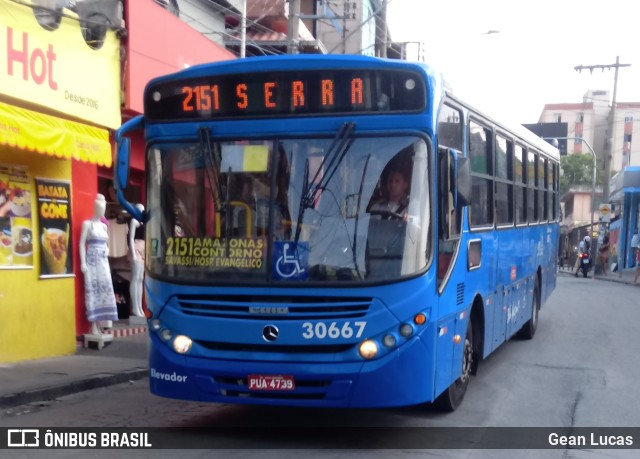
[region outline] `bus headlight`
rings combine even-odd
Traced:
[[[184,335],[177,335],[173,342],[173,347],[176,352],[180,354],[185,354],[191,349],[192,345],[192,340],[188,337]]]
[[[405,323],[400,326],[400,334],[401,336],[406,338],[412,335],[413,331],[413,327],[409,324]]]
[[[385,347],[390,348],[394,347],[396,343],[396,339],[394,335],[390,334],[388,334],[383,337],[382,343]]]
[[[171,330],[167,329],[163,329],[160,333],[161,340],[168,341],[172,338],[173,334]]]
[[[359,353],[361,357],[368,360],[373,358],[377,355],[378,351],[378,346],[375,341],[369,339],[362,342],[359,347]]]
[[[160,329],[161,328],[161,324],[159,319],[152,319],[150,323],[152,329],[156,331]]]

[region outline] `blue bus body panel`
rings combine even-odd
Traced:
[[[536,277],[540,276],[541,305],[555,288],[556,280],[556,259],[559,230],[557,225],[536,224],[517,229],[504,229],[472,232],[467,235],[470,240],[481,239],[482,249],[481,268],[464,273],[465,298],[471,298],[477,295],[483,299],[485,319],[485,338],[483,355],[487,356],[521,329],[524,324],[531,318],[533,299]]]
[[[356,407],[405,406],[430,400],[433,392],[433,373],[434,369],[433,348],[429,349],[424,341],[432,341],[431,336],[416,337],[397,350],[381,359],[365,363],[359,362],[343,363],[249,362],[183,357],[167,349],[157,336],[152,335],[150,361],[150,389],[155,395],[178,399],[225,403],[247,404],[292,405],[315,407]],[[269,392],[253,393],[248,390],[246,380],[249,374],[278,375],[290,375],[295,379],[296,389],[290,392]],[[430,336],[433,329],[425,333]]]
[[[433,290],[422,277],[401,284],[367,289],[331,289],[338,300],[369,298],[369,312],[362,318],[367,324],[361,337],[333,339],[325,352],[321,348],[329,343],[325,340],[307,340],[302,337],[304,319],[271,317],[224,319],[193,315],[182,310],[179,304],[186,295],[207,296],[214,305],[217,297],[246,299],[246,307],[257,294],[266,302],[271,295],[275,300],[283,295],[311,298],[307,290],[278,288],[265,289],[201,287],[170,285],[147,278],[146,283],[148,303],[161,323],[170,325],[174,333],[188,334],[195,342],[188,357],[176,353],[155,333],[151,331],[150,366],[150,385],[153,393],[165,397],[217,402],[348,407],[400,406],[424,402],[433,399],[437,326],[431,321],[421,327],[415,326],[415,333],[400,346],[372,361],[365,361],[357,354],[357,344],[369,337],[379,340],[381,335],[392,332],[401,341],[398,330],[401,323],[410,323],[416,312],[424,312],[430,317],[437,314],[436,302],[425,300]],[[297,388],[290,392],[254,393],[247,389],[247,377],[252,374],[293,376]],[[262,330],[266,324],[275,324],[279,329],[278,345],[269,346],[262,338]],[[329,317],[326,322],[336,322],[339,329],[347,321]],[[174,293],[164,305],[158,300],[168,296],[168,288]]]

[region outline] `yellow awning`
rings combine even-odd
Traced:
[[[103,166],[110,167],[112,163],[111,145],[109,141],[109,134],[107,130],[94,127],[17,107],[0,102],[0,145],[7,145],[59,158],[70,158]]]

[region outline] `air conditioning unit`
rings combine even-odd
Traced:
[[[76,9],[81,21],[88,21],[101,23],[112,28],[119,28],[121,25],[123,11],[122,0],[84,0],[76,4]]]
[[[82,29],[83,36],[88,45],[95,49],[99,49],[102,45],[108,28],[113,29],[121,27],[123,9],[121,0],[86,0],[76,4],[76,11],[80,19],[80,25]]]
[[[33,0],[34,7],[33,12],[39,24],[48,31],[56,30],[60,24],[62,16],[62,11],[67,4],[67,0]]]

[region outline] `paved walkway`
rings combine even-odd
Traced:
[[[0,364],[0,409],[6,410],[16,406],[50,400],[74,393],[148,377],[148,351],[146,326],[116,323],[113,341],[101,350],[79,346],[74,355],[6,364]],[[619,272],[596,276],[595,282],[607,281],[633,284],[635,269],[630,269]],[[559,276],[573,276],[572,271],[560,269]]]
[[[613,273],[610,272],[606,274],[599,273],[595,277],[596,280],[604,280],[606,281],[623,283],[633,285],[634,277],[636,272],[635,268],[621,270]],[[558,272],[561,275],[565,275],[569,276],[574,274],[574,270],[568,268],[566,269],[560,268]],[[590,271],[588,275],[589,278],[593,279],[593,271]],[[640,286],[640,277],[637,282]],[[578,275],[582,278],[582,272]]]
[[[14,363],[0,364],[0,409],[5,410],[10,407],[49,400],[74,393],[143,378],[148,376],[148,361],[147,328],[138,324],[129,325],[126,320],[114,323],[113,340],[100,350],[96,347],[84,348],[80,341],[74,355],[18,362]]]

